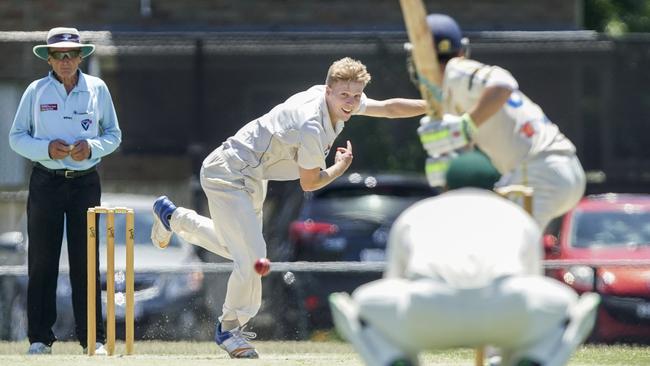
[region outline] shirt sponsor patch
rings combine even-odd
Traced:
[[[90,126],[91,126],[92,122],[93,121],[89,119],[85,119],[81,121],[81,125],[83,129],[87,131]]]
[[[58,110],[58,105],[56,104],[41,104],[40,107],[40,111],[53,111]]]

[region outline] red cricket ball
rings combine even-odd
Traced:
[[[270,267],[271,263],[267,258],[260,258],[255,262],[254,267],[255,271],[262,276],[266,276],[270,271]]]

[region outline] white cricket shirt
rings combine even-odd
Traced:
[[[518,89],[518,83],[508,71],[497,66],[485,65],[474,60],[462,58],[453,58],[446,66],[443,81],[443,107],[446,113],[459,115],[469,111],[478,101],[485,88],[493,86],[501,86],[513,90],[511,97],[498,112],[482,124],[472,138],[476,143],[490,158],[495,167],[502,173],[513,170],[523,162],[543,152],[575,153],[575,147],[546,116],[540,107],[532,101]]]
[[[479,288],[502,276],[527,274],[542,275],[541,232],[537,224],[521,207],[490,191],[471,188],[465,188],[448,192],[436,197],[423,200],[409,208],[400,215],[391,230],[388,241],[386,277],[396,277],[412,279],[431,278],[440,280],[455,288]]]
[[[244,175],[255,179],[276,180],[294,180],[299,178],[299,167],[306,169],[320,168],[326,169],[325,159],[333,145],[334,141],[344,127],[344,122],[338,122],[334,128],[331,122],[325,98],[326,85],[316,85],[305,91],[295,94],[282,103],[276,106],[266,114],[248,123],[222,144],[222,154],[226,157],[230,170],[239,171]],[[353,114],[359,114],[365,110],[367,98],[363,93],[359,107]],[[204,162],[204,167],[209,168],[211,164],[210,157]]]

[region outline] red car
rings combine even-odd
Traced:
[[[608,194],[586,196],[572,211],[550,224],[544,239],[545,258],[549,260],[565,260],[572,263],[565,265],[547,266],[547,274],[571,286],[579,293],[587,291],[597,291],[602,298],[597,321],[591,338],[596,341],[605,342],[630,341],[650,343],[650,264],[621,264],[622,261],[639,260],[649,263],[650,258],[650,195],[638,194]],[[606,262],[619,261],[616,264]]]

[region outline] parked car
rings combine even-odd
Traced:
[[[10,231],[0,234],[0,339],[8,339],[12,337],[12,330],[22,328],[22,324],[16,324],[23,319],[16,319],[12,317],[12,310],[15,299],[14,295],[18,292],[21,285],[13,271],[16,266],[24,265],[26,256],[26,239],[23,231]],[[26,328],[17,336],[22,337],[26,336]]]
[[[153,246],[150,239],[151,227],[153,223],[151,208],[155,197],[137,195],[104,193],[102,197],[102,204],[109,207],[124,206],[133,208],[135,212],[134,266],[135,270],[135,336],[139,339],[210,339],[213,328],[214,310],[208,309],[204,295],[204,273],[190,267],[200,262],[190,245],[184,242],[177,236],[173,236],[169,246],[165,250],[161,250]],[[68,276],[67,242],[64,236],[57,289],[57,321],[54,326],[54,331],[58,339],[67,340],[75,338],[70,283]],[[115,297],[116,329],[118,337],[123,337],[125,314],[125,224],[124,215],[115,215]],[[16,278],[18,285],[10,303],[10,321],[7,339],[18,340],[26,337],[26,276],[20,276]],[[104,320],[106,315],[106,232],[103,214],[97,230],[100,238],[100,247],[99,252]]]
[[[322,262],[335,261],[380,262],[385,260],[385,250],[389,231],[397,216],[416,201],[437,195],[438,191],[430,187],[424,175],[400,174],[368,174],[352,173],[339,178],[327,186],[316,191],[290,195],[282,198],[280,207],[269,220],[273,222],[273,229],[267,232],[269,258],[275,261],[289,262],[304,261]],[[272,321],[276,329],[274,336],[288,338],[305,338],[314,330],[333,327],[327,299],[330,293],[338,291],[351,292],[362,284],[381,277],[381,270],[366,272],[303,272],[291,274],[289,281],[286,276],[275,276],[265,280],[265,295],[262,311],[253,321],[253,326]],[[283,309],[281,314],[265,317],[264,309]]]
[[[550,225],[544,238],[546,259],[569,260],[577,265],[547,270],[547,274],[571,286],[578,292],[595,291],[601,294],[602,301],[592,338],[597,341],[609,342],[630,340],[650,343],[650,266],[641,265],[601,265],[604,260],[650,260],[650,195],[632,194],[604,194],[587,196],[571,211]]]

